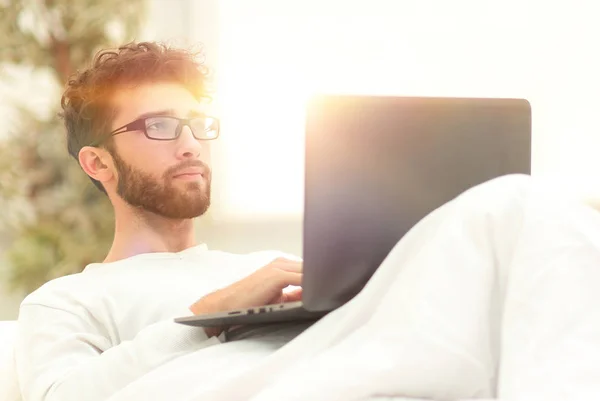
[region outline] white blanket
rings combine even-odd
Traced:
[[[513,176],[496,180],[473,189],[435,212],[420,223],[397,245],[362,292],[349,303],[324,318],[282,348],[261,340],[242,340],[208,348],[175,360],[141,378],[112,397],[110,401],[154,400],[225,401],[243,400],[262,401],[298,400],[329,401],[372,400],[379,396],[389,396],[452,400],[463,399],[544,400],[600,400],[600,214],[582,205],[555,200],[556,195],[543,188],[534,187],[529,178]]]

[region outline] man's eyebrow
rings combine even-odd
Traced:
[[[175,116],[176,112],[172,109],[166,109],[164,110],[160,110],[148,112],[139,115],[134,119],[137,120],[151,117],[160,116]]]
[[[178,113],[173,109],[166,109],[164,110],[160,110],[148,112],[138,115],[135,120],[152,117],[161,116],[170,116],[175,117]],[[200,110],[189,110],[187,117],[194,117],[203,116],[206,114]]]

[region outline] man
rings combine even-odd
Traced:
[[[173,317],[296,300],[300,299],[301,290],[282,292],[287,287],[301,284],[301,263],[274,253],[258,253],[242,256],[207,250],[206,246],[196,244],[193,219],[205,213],[210,205],[211,170],[207,162],[209,155],[208,143],[219,135],[218,120],[205,114],[201,101],[207,96],[205,69],[189,53],[153,43],[123,45],[119,50],[99,52],[90,68],[72,77],[61,100],[69,151],[98,188],[107,194],[115,213],[115,238],[105,261],[87,266],[84,272],[49,283],[28,297],[20,308],[21,342],[17,357],[22,390],[26,400],[76,400],[82,387],[99,400],[106,398],[134,379],[175,356],[217,343],[221,329],[203,331],[173,324]]]
[[[193,219],[207,211],[210,201],[210,171],[207,145],[220,134],[218,121],[203,110],[201,101],[205,95],[205,72],[189,53],[152,43],[136,43],[98,54],[90,68],[70,79],[62,101],[70,151],[100,190],[105,191],[115,209],[115,239],[105,261],[87,266],[83,273],[54,280],[27,297],[20,308],[17,369],[25,401],[168,399],[184,399],[167,392],[183,386],[196,386],[197,400],[275,400],[360,399],[383,394],[450,399],[494,396],[577,399],[574,394],[600,395],[597,377],[590,369],[600,358],[586,359],[590,349],[578,345],[600,334],[600,317],[593,302],[600,286],[600,219],[591,209],[555,203],[545,194],[536,195],[528,179],[513,177],[478,186],[431,214],[403,238],[359,296],[291,341],[306,326],[279,326],[257,334],[254,342],[233,341],[219,327],[205,330],[173,324],[174,317],[301,299],[301,289],[284,293],[284,288],[301,284],[301,262],[270,253],[235,255],[210,250],[194,241]],[[592,379],[581,382],[564,377],[587,375]]]

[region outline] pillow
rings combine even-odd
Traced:
[[[17,378],[14,360],[14,345],[16,337],[17,327],[16,321],[0,321],[0,389],[3,389],[0,393],[0,401],[21,401],[20,391]]]

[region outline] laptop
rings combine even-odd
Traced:
[[[523,99],[459,98],[318,95],[308,102],[306,122],[304,226],[303,235],[303,301],[284,304],[270,305],[174,319],[179,323],[195,326],[246,325],[317,319],[344,304],[358,294],[397,242],[423,217],[473,186],[507,174],[531,174],[531,111],[529,103]]]

